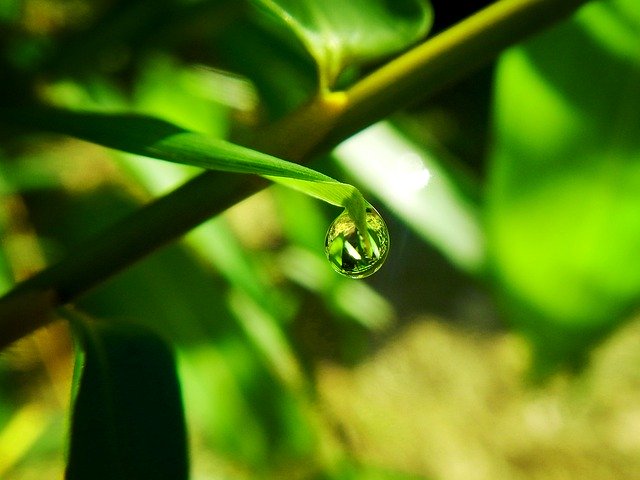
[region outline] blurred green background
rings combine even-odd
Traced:
[[[357,281],[335,275],[323,255],[324,234],[340,211],[278,185],[256,194],[83,297],[77,305],[97,318],[129,321],[153,328],[176,349],[190,442],[192,479],[566,479],[640,479],[640,113],[640,4],[635,0],[600,0],[588,4],[573,18],[507,51],[495,62],[429,100],[417,103],[351,138],[310,166],[361,188],[387,221],[393,242],[387,264],[369,280]],[[279,34],[245,2],[230,0],[3,0],[0,4],[0,109],[39,101],[73,110],[146,113],[215,137],[242,139],[255,127],[281,117],[310,97],[317,85],[314,65],[298,44]],[[0,123],[0,293],[52,262],[73,254],[76,245],[197,173],[196,169],[134,156],[65,137],[16,129]],[[0,353],[0,479],[63,478],[74,348],[65,323],[57,322]],[[434,1],[434,34],[489,2],[468,2],[466,9]],[[375,67],[375,63],[347,70],[337,81],[347,85]]]

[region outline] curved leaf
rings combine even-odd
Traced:
[[[300,40],[318,65],[321,87],[330,88],[345,67],[371,61],[402,50],[427,34],[433,20],[433,14],[430,3],[424,0],[284,0],[251,0],[261,12],[265,12],[282,27],[292,31]]]
[[[366,231],[365,208],[368,204],[358,189],[351,185],[339,182],[328,176],[304,166],[222,140],[186,130],[170,123],[148,116],[128,114],[85,113],[52,109],[11,112],[6,116],[18,122],[37,128],[69,135],[114,149],[162,160],[209,169],[234,173],[256,174],[337,206],[347,209],[361,231]]]

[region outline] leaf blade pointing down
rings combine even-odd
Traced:
[[[136,325],[94,322],[73,311],[65,311],[64,315],[70,320],[81,350],[81,365],[74,378],[74,396],[68,462],[65,479],[70,480],[91,478],[96,480],[117,478],[121,480],[187,480],[188,474],[187,443],[182,401],[172,352],[162,339],[153,333]]]

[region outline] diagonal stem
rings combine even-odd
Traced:
[[[324,146],[330,148],[357,132],[394,112],[401,106],[407,106],[416,101],[429,97],[495,58],[504,49],[566,18],[587,1],[583,0],[501,0],[489,6],[414,48],[378,69],[352,86],[347,92],[348,106],[324,141]]]
[[[402,55],[357,83],[346,92],[346,101],[317,100],[286,118],[266,135],[258,136],[253,148],[292,161],[306,160],[331,148],[358,131],[417,99],[424,99],[495,57],[504,49],[565,18],[587,0],[501,0]],[[266,186],[265,182],[229,174],[206,172],[119,222],[91,242],[81,246],[69,257],[19,284],[0,301],[0,349],[50,321],[51,317],[43,313],[61,304],[69,302],[157,249],[174,240],[209,218],[218,214],[244,198]],[[205,201],[215,191],[216,202]]]

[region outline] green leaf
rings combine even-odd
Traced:
[[[197,166],[207,169],[236,173],[257,174],[337,206],[347,209],[361,231],[366,231],[365,208],[368,204],[359,191],[351,185],[342,183],[307,167],[219,139],[186,130],[165,121],[141,115],[125,114],[84,113],[50,109],[28,111],[12,111],[4,114],[7,118],[37,128],[69,135],[108,147],[131,153],[181,164]]]
[[[589,348],[624,320],[640,300],[640,133],[640,35],[616,7],[630,2],[590,3],[575,19],[530,42],[526,46],[509,51],[501,60],[497,74],[495,144],[488,187],[488,231],[496,275],[512,321],[530,337],[536,348],[540,368],[550,368],[559,363],[580,364]],[[635,2],[636,19],[640,10]]]
[[[128,324],[100,323],[88,320],[76,312],[65,311],[65,315],[70,319],[83,353],[84,365],[75,385],[69,454],[66,476],[67,480],[82,479],[113,479],[128,480],[159,479],[176,480],[188,478],[188,464],[185,426],[181,396],[172,352],[158,336],[138,326]]]
[[[253,0],[251,2],[262,12],[264,12],[282,28],[289,30],[298,37],[317,64],[319,72],[321,88],[330,88],[345,67],[363,64],[402,50],[426,35],[433,21],[433,14],[430,3],[424,0],[397,0],[393,2],[385,0]]]
[[[8,259],[4,250],[0,244],[0,294],[6,292],[13,284],[12,274]],[[8,234],[7,229],[7,221],[8,215],[4,210],[3,206],[0,206],[0,238],[4,238],[4,236]],[[12,191],[12,186],[5,181],[2,170],[0,168],[0,196],[8,194]]]

